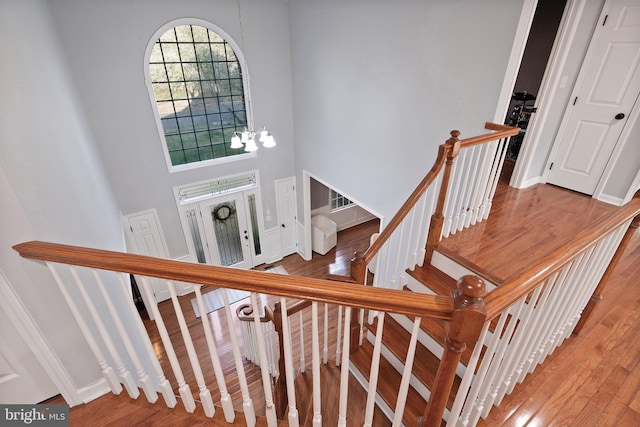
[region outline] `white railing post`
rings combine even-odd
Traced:
[[[341,366],[340,387],[339,407],[338,424],[339,427],[346,427],[346,418],[348,395],[349,364],[350,342],[350,329],[351,309],[350,305],[345,307],[344,324],[343,345]]]
[[[232,344],[232,350],[243,401],[243,410],[246,422],[249,427],[254,427],[256,423],[256,417],[252,401],[250,396],[244,368],[235,331],[234,324],[229,302],[227,290],[224,288],[220,288],[224,302],[224,312],[226,317],[227,327],[229,333],[229,337]]]
[[[185,381],[184,376],[163,319],[158,308],[156,303],[152,303],[150,306],[158,331],[170,364],[177,382],[179,394],[183,402],[186,412],[193,413],[195,409],[195,402],[189,386]],[[150,285],[146,277],[141,277],[141,289],[146,295],[148,301],[156,301]]]
[[[64,283],[61,279],[53,264],[48,261],[46,264],[58,286],[83,334],[101,369],[102,374],[113,394],[120,394],[122,391],[122,387],[114,371],[107,361],[102,351],[90,331],[84,318],[80,312],[75,302],[69,293]]]
[[[129,334],[123,324],[110,296],[107,292],[103,282],[97,271],[92,269],[92,273],[101,293],[109,312],[128,353],[131,360],[138,374],[138,379],[147,399],[150,403],[154,403],[158,398],[157,393],[154,389],[150,378],[145,371],[131,340]],[[137,312],[134,312],[133,315],[137,317]]]
[[[374,346],[370,372],[369,377],[369,384],[365,409],[365,414],[364,427],[371,427],[374,413],[376,392],[379,375],[379,364],[380,360],[385,313],[382,312],[377,315],[377,323]]]
[[[296,427],[299,425],[298,413],[296,405],[295,384],[295,376],[293,364],[293,352],[291,340],[291,331],[289,322],[289,318],[287,313],[286,298],[282,297],[280,300],[281,302],[282,318],[283,340],[286,377],[287,394],[289,407],[288,416],[289,426]]]
[[[322,427],[321,401],[321,387],[320,364],[319,338],[318,317],[318,303],[314,301],[312,304],[312,367],[313,389],[313,427]]]
[[[231,398],[227,388],[224,374],[218,354],[213,334],[204,305],[200,285],[193,285],[194,290],[196,297],[196,302],[201,316],[200,316],[210,357],[211,359],[220,395],[220,399],[226,421],[229,423],[233,422],[235,418],[235,412]]]
[[[110,335],[91,298],[88,294],[74,266],[68,266],[68,267],[84,301],[106,347],[114,362],[119,373],[119,377],[126,390],[131,398],[136,399],[140,393],[134,380],[130,373],[126,368],[122,359]]]
[[[253,315],[256,334],[257,347],[259,356],[263,385],[265,396],[265,408],[267,420],[269,426],[277,426],[277,418],[276,411],[273,399],[266,349],[265,348],[265,339],[263,332],[259,311],[259,307],[256,292],[251,292],[251,302],[253,311]]]

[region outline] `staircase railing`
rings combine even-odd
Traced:
[[[454,374],[447,368],[458,363],[460,348],[473,343],[479,334],[485,317],[482,299],[487,290],[481,280],[472,278],[460,282],[460,292],[454,296],[416,295],[390,289],[380,289],[354,284],[197,264],[110,251],[34,241],[19,244],[13,247],[23,257],[45,262],[66,300],[81,329],[112,392],[118,394],[125,388],[132,399],[138,398],[140,387],[149,402],[157,402],[159,392],[170,409],[177,405],[176,392],[187,412],[193,413],[199,402],[206,416],[214,418],[216,406],[222,406],[226,422],[234,422],[236,410],[243,410],[247,426],[256,425],[256,414],[266,416],[268,425],[275,426],[277,422],[271,378],[266,361],[266,342],[260,327],[256,327],[256,344],[262,366],[251,374],[261,376],[260,386],[247,381],[248,371],[255,367],[243,363],[237,321],[232,318],[227,289],[249,291],[255,324],[261,323],[260,305],[265,297],[279,302],[283,329],[285,384],[288,392],[287,417],[290,425],[300,425],[297,402],[311,394],[313,411],[312,424],[317,427],[323,424],[322,398],[332,401],[328,406],[337,409],[336,420],[325,419],[327,424],[347,425],[347,415],[351,321],[351,309],[376,311],[381,320],[387,312],[412,316],[418,325],[423,317],[450,321],[449,348],[442,360],[442,370],[427,411],[427,419],[441,419],[445,402],[436,396],[449,393]],[[342,349],[340,355],[340,391],[330,390],[323,398],[320,353],[319,308],[322,304],[343,309]],[[312,371],[312,393],[296,394],[291,337],[297,332],[288,312],[292,300],[311,302]],[[153,301],[149,278],[163,279],[170,290],[173,311],[161,312],[157,305],[151,305],[155,322],[151,328],[159,338],[153,343],[130,297],[127,279],[133,274],[143,291]],[[225,304],[215,323],[206,315],[201,286],[221,292]],[[175,291],[175,281],[192,284],[201,316],[198,322],[188,303],[184,309]],[[377,385],[372,380],[367,398],[365,419],[354,422],[371,425]],[[397,416],[402,417],[408,385],[408,376],[398,393]],[[372,356],[371,366],[379,365],[380,346]],[[190,387],[194,384],[198,387],[195,396]],[[179,340],[185,344],[178,349],[175,345]],[[379,374],[372,368],[372,378]],[[406,360],[414,359],[410,351]]]
[[[376,272],[373,286],[382,286],[400,289],[406,284],[406,270],[429,261],[441,238],[454,233],[488,217],[506,152],[508,138],[518,133],[520,129],[493,123],[486,123],[485,128],[493,132],[486,134],[459,140],[460,131],[451,131],[451,137],[440,146],[434,165],[369,248],[363,253],[356,254],[351,266],[350,279],[359,283],[365,283],[367,265]]]
[[[448,426],[475,426],[480,417],[486,418],[491,408],[499,405],[505,396],[573,333],[578,333],[587,320],[601,297],[612,272],[631,238],[640,224],[640,197],[604,219],[598,226],[578,234],[575,239],[549,254],[525,270],[503,280],[485,299],[487,320],[468,364],[447,422]],[[594,230],[607,230],[602,234],[595,234]]]

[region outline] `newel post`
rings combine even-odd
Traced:
[[[615,269],[631,239],[640,225],[640,215],[637,215],[632,221],[625,233],[618,247],[597,286],[593,294],[585,307],[577,324],[572,333],[578,335],[591,315],[597,304],[602,298],[603,292]]]
[[[460,150],[460,142],[458,138],[460,131],[453,129],[450,133],[451,137],[445,142],[444,147],[447,151],[447,157],[444,169],[441,185],[435,210],[431,220],[427,239],[425,259],[425,263],[430,263],[433,253],[439,242],[441,237],[445,219],[444,214],[444,210],[451,172],[454,161]]]
[[[486,320],[486,311],[484,301],[487,291],[486,285],[481,278],[471,275],[465,275],[457,283],[458,290],[452,291],[452,297],[454,301],[454,310],[452,320],[449,322],[443,355],[438,369],[427,407],[423,416],[419,421],[419,425],[423,427],[441,426],[442,418],[456,374],[456,369],[460,360],[462,353],[466,349],[467,345],[474,346],[479,337]]]

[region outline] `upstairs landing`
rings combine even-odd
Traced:
[[[622,208],[599,201],[585,195],[550,185],[542,184],[519,190],[500,182],[495,196],[492,209],[488,219],[465,230],[442,240],[438,246],[437,251],[498,286],[509,278],[520,274],[533,264],[572,241],[581,233],[593,233],[600,236],[606,229],[605,222],[622,209],[630,209],[640,210],[640,198],[636,197],[627,206]]]

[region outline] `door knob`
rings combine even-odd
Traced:
[[[620,120],[624,119],[625,115],[624,113],[618,113],[615,117],[616,120]]]
[[[285,224],[281,224],[281,227],[284,228],[286,227]]]

